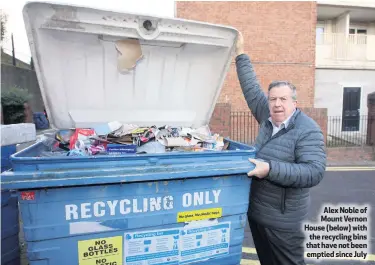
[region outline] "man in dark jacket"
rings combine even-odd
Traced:
[[[326,165],[326,157],[323,133],[317,123],[296,107],[297,101],[296,88],[290,83],[286,81],[273,82],[269,85],[267,97],[261,88],[248,55],[244,54],[243,37],[240,33],[236,48],[236,64],[239,81],[246,101],[253,115],[260,125],[259,134],[254,144],[257,149],[257,160],[249,159],[257,166],[248,174],[252,179],[248,218],[257,254],[262,265],[304,265],[304,243],[303,222],[308,215],[309,205],[309,188],[318,185],[323,177]]]

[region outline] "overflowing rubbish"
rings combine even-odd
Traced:
[[[44,157],[65,156],[82,156],[105,155],[147,154],[152,153],[177,152],[193,152],[216,151],[221,151],[226,149],[223,138],[217,134],[212,134],[207,125],[196,129],[179,127],[165,126],[159,127],[155,126],[149,127],[142,127],[131,124],[121,124],[117,122],[113,122],[105,126],[100,126],[92,128],[82,128],[59,130],[44,134],[42,141],[46,147],[45,151],[41,152],[40,156]]]

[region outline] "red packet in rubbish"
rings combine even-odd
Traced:
[[[70,144],[69,146],[70,150],[74,149],[75,145],[78,139],[79,140],[85,141],[86,140],[91,136],[95,135],[95,130],[91,129],[76,129],[74,134],[71,136],[70,140]]]

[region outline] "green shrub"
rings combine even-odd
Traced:
[[[25,119],[25,115],[24,110],[25,110],[24,105],[26,103],[31,99],[31,95],[29,94],[27,90],[17,87],[12,87],[11,89],[6,91],[2,91],[1,98],[1,102],[3,113],[4,124],[12,124],[23,123]]]

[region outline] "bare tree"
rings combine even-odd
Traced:
[[[6,13],[2,10],[0,10],[0,21],[1,25],[0,26],[1,34],[0,38],[1,36],[1,43],[2,43],[5,37],[6,33],[6,25],[8,18]]]

